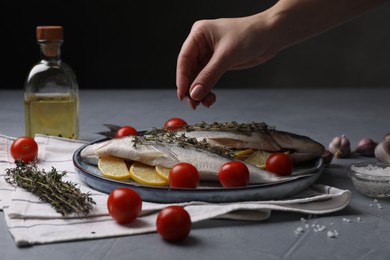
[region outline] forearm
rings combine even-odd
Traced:
[[[267,15],[273,23],[272,28],[274,32],[274,43],[277,44],[279,49],[283,49],[294,44],[333,28],[354,18],[365,13],[375,7],[389,1],[387,0],[281,0],[261,15]]]

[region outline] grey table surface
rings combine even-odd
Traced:
[[[377,200],[382,207],[378,208],[376,203],[372,198],[364,197],[354,188],[346,173],[346,168],[350,163],[373,159],[356,156],[344,159],[334,159],[329,167],[325,169],[317,182],[352,191],[352,198],[349,206],[342,210],[332,214],[309,217],[305,214],[280,212],[274,211],[268,220],[260,222],[250,222],[227,220],[210,220],[194,224],[190,236],[183,242],[175,244],[165,242],[156,233],[123,237],[38,245],[24,248],[17,247],[8,231],[4,218],[4,214],[0,211],[0,259],[166,259],[366,259],[390,259],[390,199]],[[350,140],[353,149],[361,138],[370,137],[378,141],[382,140],[385,134],[390,131],[390,89],[378,88],[321,89],[313,87],[312,89],[242,89],[230,90],[216,89],[217,103],[209,109],[201,107],[194,111],[189,108],[186,103],[177,101],[175,89],[157,90],[80,90],[80,139],[91,141],[100,137],[94,133],[104,130],[103,123],[111,123],[121,125],[130,124],[139,129],[162,125],[170,117],[180,117],[191,123],[221,121],[263,121],[279,129],[310,136],[326,146],[334,136],[345,134]],[[0,134],[18,137],[24,134],[23,103],[23,91],[0,90]],[[316,232],[312,229],[297,236],[294,231],[302,225],[300,218],[305,218],[309,224],[325,226],[329,230],[337,230],[340,235],[336,238],[328,238],[326,231]]]

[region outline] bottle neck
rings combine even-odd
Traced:
[[[60,61],[61,59],[61,49],[62,41],[39,41],[38,44],[39,42],[41,52],[41,56],[42,60],[51,61]]]

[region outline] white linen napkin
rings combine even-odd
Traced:
[[[96,204],[88,217],[81,217],[74,215],[64,217],[58,213],[48,204],[41,201],[34,195],[22,189],[10,185],[4,180],[5,170],[15,166],[9,152],[9,148],[15,138],[6,136],[0,134],[0,209],[3,209],[6,222],[10,233],[18,246],[48,243],[63,241],[90,239],[121,236],[155,232],[155,223],[158,211],[170,204],[143,202],[143,209],[140,217],[129,225],[120,225],[115,222],[108,213],[106,203],[108,195],[94,190],[84,184],[75,171],[72,159],[74,151],[86,142],[41,135],[35,137],[39,148],[38,159],[38,167],[49,171],[53,167],[60,171],[67,171],[63,179],[77,183],[83,192],[90,192]],[[260,221],[269,218],[272,210],[299,212],[310,214],[326,214],[340,210],[347,206],[350,200],[351,192],[347,190],[342,190],[332,187],[316,184],[293,198],[282,200],[237,202],[231,203],[209,203],[196,201],[179,204],[184,206],[189,213],[193,222],[214,218],[219,218],[254,221]]]

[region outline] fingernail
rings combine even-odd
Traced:
[[[207,89],[203,86],[199,84],[195,86],[194,86],[190,92],[191,98],[196,99],[194,100],[199,100],[203,99],[206,95],[207,93]]]

